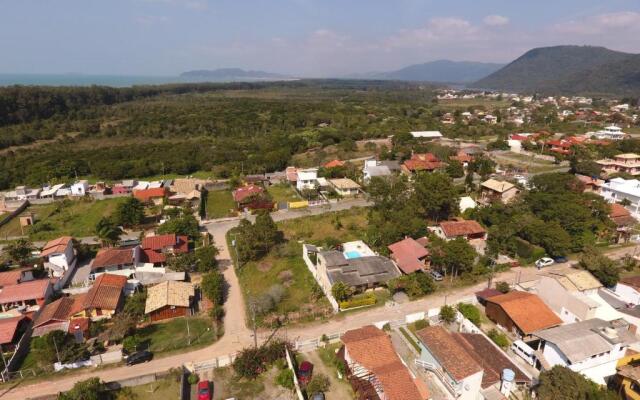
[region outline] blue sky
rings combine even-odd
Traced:
[[[411,64],[441,59],[508,62],[533,47],[563,44],[583,44],[602,45],[617,50],[640,53],[640,0],[446,0],[96,0],[0,0],[0,73],[57,73],[175,75],[186,70],[237,67],[316,77],[333,76],[359,72],[392,70]]]

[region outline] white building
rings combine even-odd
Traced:
[[[566,270],[550,272],[542,277],[536,287],[536,294],[566,323],[571,323],[596,318],[598,309],[600,304],[588,296],[592,295],[596,295],[602,284],[587,271],[583,270],[570,269]]]
[[[619,359],[625,356],[628,346],[638,341],[634,333],[629,330],[630,324],[622,319],[608,322],[600,319],[591,319],[583,321],[534,332],[533,336],[540,338],[537,354],[541,355],[540,363],[545,371],[556,365],[563,366],[582,374],[599,384],[605,384],[605,378],[616,374],[616,365]]]
[[[87,194],[89,187],[88,181],[86,180],[80,180],[71,185],[71,195],[74,196],[84,196]]]
[[[76,263],[76,255],[73,246],[72,238],[68,236],[64,236],[47,242],[40,253],[40,257],[45,259],[44,265],[52,277],[61,277],[69,270],[74,270]]]
[[[640,276],[634,276],[632,277],[621,278],[614,288],[614,292],[618,297],[622,301],[630,305],[640,305]]]
[[[622,178],[615,178],[602,184],[600,194],[604,199],[611,203],[615,203],[627,199],[631,204],[625,207],[629,210],[634,218],[640,218],[640,181],[637,179],[626,180]]]
[[[609,126],[601,130],[594,132],[588,132],[586,136],[594,136],[600,140],[606,139],[607,140],[621,140],[625,138],[627,134],[623,132],[621,128],[614,125]]]
[[[317,177],[318,169],[316,168],[308,168],[306,169],[297,169],[297,175],[296,188],[300,191],[307,189],[315,189],[318,184],[317,180],[318,176]]]
[[[413,131],[409,133],[414,137],[412,138],[421,139],[429,139],[434,140],[441,139],[443,136],[440,131]]]

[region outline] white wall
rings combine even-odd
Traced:
[[[588,358],[580,362],[569,364],[568,360],[555,344],[547,342],[544,346],[543,354],[548,363],[552,366],[559,365],[567,367],[574,371],[585,375],[598,384],[605,384],[604,378],[616,374],[616,361],[624,356],[626,349],[617,344],[611,351],[599,356]]]
[[[637,290],[630,286],[622,283],[617,283],[616,288],[615,286],[614,292],[619,296],[621,301],[632,304],[636,305],[640,304],[640,294]]]
[[[458,399],[463,400],[475,400],[483,398],[480,393],[483,374],[482,370],[466,378],[462,381],[461,394]]]

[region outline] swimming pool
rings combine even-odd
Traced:
[[[350,251],[346,251],[344,254],[345,258],[348,259],[353,259],[362,257],[362,256],[358,251],[352,250]]]

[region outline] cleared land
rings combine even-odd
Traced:
[[[367,225],[367,209],[357,207],[352,209],[331,213],[311,216],[277,223],[279,227],[284,233],[286,239],[294,241],[302,241],[319,245],[325,244],[328,240],[342,242],[363,239],[363,235]]]
[[[268,186],[267,190],[272,198],[276,203],[287,202],[291,202],[300,201],[301,199],[293,188],[289,184],[283,183]]]
[[[136,331],[136,335],[140,338],[141,342],[148,345],[149,350],[155,353],[159,353],[172,351],[194,346],[203,346],[213,343],[217,338],[211,319],[200,317],[189,317],[187,318],[175,318],[168,321],[150,325]]]
[[[226,217],[231,215],[231,210],[235,209],[236,205],[233,199],[231,192],[227,190],[208,191],[207,202],[207,211],[209,219],[221,218]]]

